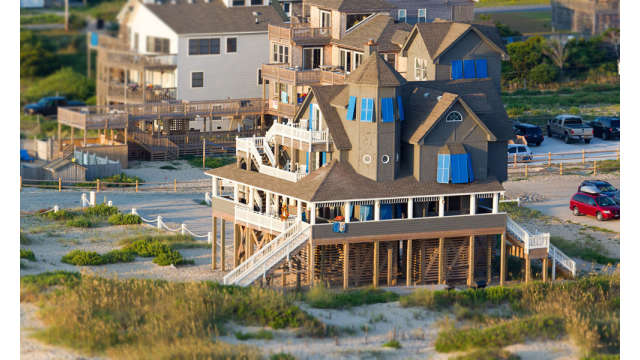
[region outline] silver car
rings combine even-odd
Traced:
[[[513,163],[515,159],[518,162],[522,162],[531,161],[533,158],[533,154],[531,150],[526,145],[518,144],[508,144],[508,162]]]

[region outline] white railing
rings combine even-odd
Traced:
[[[306,242],[310,237],[310,225],[303,222],[295,222],[275,238],[260,249],[245,261],[226,275],[223,279],[223,283],[227,285],[232,284],[243,286],[247,286],[265,274],[274,266]]]
[[[574,260],[573,260],[556,247],[550,244],[549,252],[549,256],[554,262],[558,262],[565,268],[571,272],[575,278],[576,272],[576,264]],[[552,270],[555,271],[555,265]],[[552,277],[555,278],[555,276]]]
[[[261,137],[253,137],[249,138],[236,138],[236,149],[240,151],[244,151],[250,154],[256,161],[257,168],[260,173],[293,182],[296,182],[306,175],[306,172],[296,171],[298,172],[292,172],[272,166],[263,163],[263,160],[259,150],[260,147],[266,152],[268,157],[271,150],[268,146],[265,146],[265,138]],[[275,159],[274,157],[273,163],[275,163]]]
[[[296,124],[289,124],[287,125],[278,123],[274,123],[267,132],[265,136],[266,140],[269,141],[276,135],[278,135],[309,143],[309,144],[328,143],[329,141],[329,134],[328,129],[322,130],[308,130],[304,123]]]
[[[278,232],[282,232],[295,220],[284,220],[253,211],[247,206],[243,204],[236,204],[234,212],[235,220],[238,221],[242,221],[264,229],[267,229]]]
[[[275,156],[272,151],[270,145],[269,147],[268,142],[266,146],[263,146],[263,149],[268,158],[269,161],[272,167],[275,167],[276,165],[276,161]]]

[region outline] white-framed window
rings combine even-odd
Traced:
[[[398,22],[406,22],[407,18],[407,10],[405,9],[398,9]]]
[[[421,8],[419,9],[418,10],[418,17],[417,22],[427,22],[427,9],[425,8]]]
[[[204,72],[191,72],[191,88],[203,88],[204,86]]]
[[[189,39],[189,55],[216,55],[220,54],[220,38],[204,38],[202,39]]]
[[[362,62],[363,58],[363,53],[344,49],[340,49],[340,66],[343,70],[347,72],[351,72],[355,70]]]
[[[459,122],[463,121],[463,118],[461,113],[457,111],[452,111],[448,113],[446,117],[446,122]]]
[[[238,38],[236,37],[230,37],[226,39],[226,53],[237,53],[238,45]]]
[[[320,67],[323,63],[323,48],[319,47],[315,47],[311,48],[303,48],[303,69],[315,69]]]
[[[427,80],[427,61],[423,59],[419,58],[415,58],[415,71],[414,76],[416,81],[422,81]]]
[[[328,28],[331,27],[331,12],[329,11],[321,10],[320,13],[320,27],[324,28]]]
[[[273,63],[289,63],[289,46],[274,43],[273,46],[273,52],[272,57]]]

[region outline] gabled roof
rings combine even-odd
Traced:
[[[345,83],[352,84],[370,85],[379,86],[398,86],[406,83],[406,80],[376,52],[367,57],[361,65],[354,71],[345,77]]]
[[[395,23],[395,20],[389,15],[380,13],[371,16],[362,23],[357,25],[352,29],[347,31],[341,39],[336,39],[332,40],[333,44],[345,46],[358,49],[363,49],[369,40],[374,40],[377,44],[378,51],[383,52],[398,52],[405,40],[411,30],[411,25],[404,23]]]
[[[478,180],[468,184],[444,184],[419,182],[411,174],[407,174],[392,181],[376,182],[357,173],[349,163],[333,160],[326,165],[312,172],[296,183],[255,172],[239,169],[236,164],[232,164],[207,171],[206,173],[271,191],[276,192],[307,201],[317,202],[339,200],[347,200],[424,195],[455,194],[475,192],[483,192],[504,191],[503,187],[496,179],[491,177],[486,180]]]
[[[306,0],[307,5],[312,5],[327,9],[337,10],[342,12],[363,13],[370,12],[389,11],[397,7],[383,0]]]
[[[276,25],[283,24],[284,20],[273,6],[248,6],[226,7],[221,0],[212,0],[208,4],[203,0],[193,0],[192,4],[186,0],[176,0],[176,5],[169,2],[162,4],[143,4],[177,34],[194,34],[225,33],[267,31],[268,24]],[[254,12],[258,13],[259,22],[256,24]]]
[[[492,80],[465,79],[461,80],[432,81],[422,82],[411,82],[405,85],[403,91],[403,96],[405,103],[406,120],[403,131],[403,140],[414,143],[422,139],[450,107],[457,101],[465,108],[485,131],[497,141],[505,141],[513,138],[512,123],[505,110],[498,92]],[[426,98],[425,93],[429,94]]]
[[[325,121],[329,129],[333,142],[337,149],[342,150],[348,150],[352,148],[352,146],[343,126],[342,122],[335,108],[332,104],[332,100],[341,93],[341,91],[347,86],[343,85],[328,85],[326,86],[312,86],[311,90],[307,96],[315,96],[318,105]]]
[[[472,30],[475,33],[504,57],[508,56],[502,40],[495,26],[482,24],[471,24],[456,22],[450,22],[439,21],[430,23],[419,23],[415,25],[401,51],[405,51],[411,42],[416,40],[419,36],[424,43],[429,55],[433,61],[435,61],[465,35]]]

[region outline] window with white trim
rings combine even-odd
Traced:
[[[235,37],[231,37],[226,39],[226,52],[229,53],[236,53],[237,51],[237,40],[239,40]]]
[[[272,56],[273,63],[289,63],[289,47],[285,45],[275,44],[274,42],[273,47],[273,58]]]
[[[398,9],[398,22],[406,22],[407,18],[407,9]]]
[[[191,75],[191,87],[194,88],[202,88],[204,84],[204,73],[202,72],[192,72]]]
[[[340,49],[340,66],[343,70],[347,72],[351,72],[355,70],[362,62],[363,58],[363,53],[342,49]]]
[[[421,8],[419,9],[418,10],[418,17],[417,22],[427,22],[427,9],[425,8]]]
[[[459,122],[463,121],[463,118],[461,113],[457,111],[452,111],[448,113],[446,117],[446,122]]]
[[[415,58],[415,65],[414,74],[415,80],[421,81],[427,80],[427,61],[423,59],[419,58]]]
[[[320,27],[325,28],[327,28],[331,26],[331,12],[329,11],[320,10]]]
[[[220,38],[207,38],[205,39],[189,39],[189,55],[205,55],[220,54]]]

